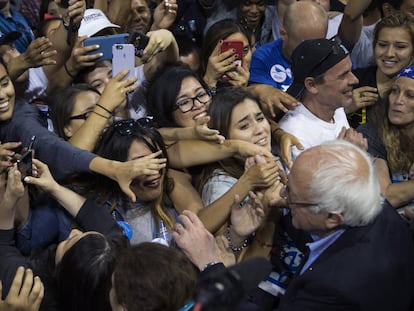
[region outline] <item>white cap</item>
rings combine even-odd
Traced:
[[[98,32],[106,28],[120,28],[120,26],[115,24],[111,23],[104,13],[98,9],[86,9],[79,28],[78,33],[79,36],[92,36]]]

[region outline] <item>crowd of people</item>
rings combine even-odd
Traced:
[[[414,5],[411,0],[5,0],[0,0],[0,311],[211,310],[361,310],[414,311]],[[119,34],[135,47],[134,66],[117,72],[95,41]],[[272,268],[265,278],[253,284],[247,278],[264,267],[242,265],[257,257],[264,258]],[[230,277],[222,286],[206,287],[208,280],[218,281]],[[244,275],[236,277],[232,266],[250,270]],[[229,41],[232,48],[223,49]]]

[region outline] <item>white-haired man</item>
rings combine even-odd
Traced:
[[[281,195],[285,197],[291,213],[291,219],[293,227],[310,236],[310,242],[306,244],[309,250],[308,256],[303,265],[289,285],[278,310],[396,310],[413,310],[414,302],[414,244],[407,229],[396,212],[389,206],[381,206],[379,185],[371,159],[364,151],[348,142],[337,139],[309,149],[299,155],[290,172],[287,184]]]

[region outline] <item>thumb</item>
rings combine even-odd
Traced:
[[[346,128],[344,127],[342,127],[341,131],[338,136],[338,139],[343,139],[345,136],[346,132]]]
[[[123,192],[130,198],[132,202],[136,202],[136,196],[134,192],[130,189],[129,184],[126,186],[124,184],[120,184],[120,186]]]
[[[196,125],[205,125],[210,121],[210,117],[206,115],[207,116],[200,117],[196,119]]]
[[[240,198],[238,194],[237,193],[234,197],[233,203],[232,205],[232,209],[237,209],[239,206],[240,202]]]
[[[292,144],[296,147],[296,148],[300,150],[304,150],[305,149],[303,145],[297,140]]]

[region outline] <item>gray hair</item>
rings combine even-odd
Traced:
[[[344,224],[352,227],[365,225],[371,222],[381,212],[380,189],[379,182],[371,158],[366,152],[354,145],[343,140],[334,140],[323,144],[317,147],[324,156],[316,160],[318,164],[309,187],[310,193],[321,202],[311,209],[316,213],[321,212],[335,213],[342,214],[344,218]]]

